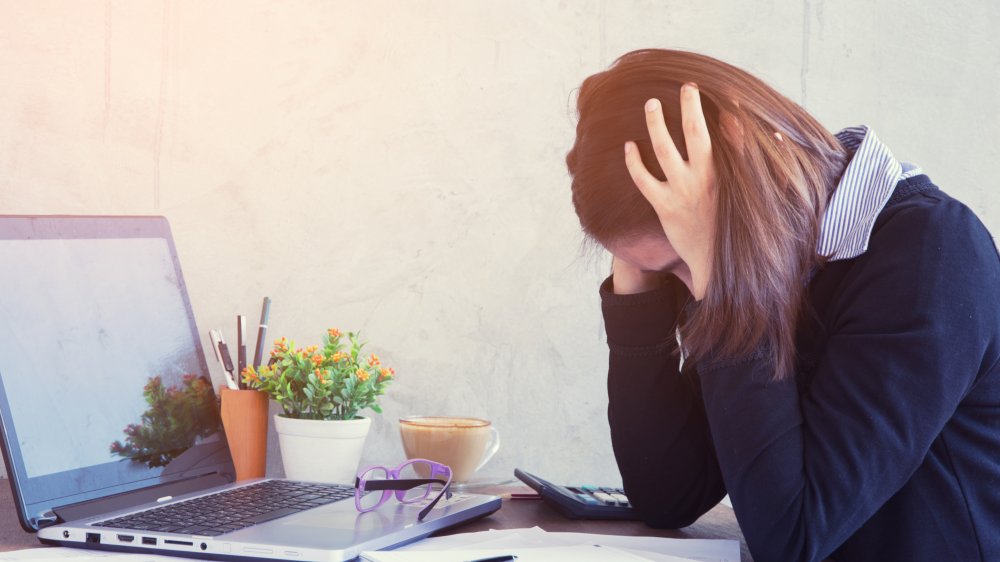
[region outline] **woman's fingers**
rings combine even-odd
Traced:
[[[711,142],[702,107],[699,92],[696,85],[689,83],[681,87],[681,99],[682,125],[689,163],[696,168],[702,168],[710,164],[711,158]]]
[[[714,167],[711,151],[711,142],[697,87],[689,83],[682,86],[681,97],[682,128],[689,159],[685,161],[677,150],[665,123],[663,110],[659,100],[653,98],[647,101],[645,108],[647,128],[656,157],[666,177],[666,181],[661,181],[649,171],[643,162],[637,146],[633,141],[625,142],[625,162],[633,181],[653,207],[662,220],[683,208],[689,209],[699,207],[705,197],[711,197],[714,180]]]
[[[697,88],[686,84],[681,93],[682,118],[680,123],[689,155],[688,162],[681,157],[669,134],[658,99],[650,99],[645,106],[647,128],[657,159],[668,181],[660,181],[650,173],[642,161],[636,144],[631,141],[625,143],[625,155],[626,165],[633,181],[655,210],[667,239],[690,272],[690,277],[686,281],[695,299],[700,300],[704,297],[711,274],[717,206],[714,163],[711,154],[711,143]]]
[[[634,142],[630,141],[625,143],[625,160],[626,166],[633,181],[645,197],[656,210],[658,204],[659,195],[662,190],[662,184],[658,179],[649,172],[642,161],[638,148]]]
[[[647,101],[645,105],[647,128],[656,157],[668,181],[670,181],[671,177],[682,169],[685,163],[678,151],[668,131],[664,117],[661,104],[658,99],[653,98]]]

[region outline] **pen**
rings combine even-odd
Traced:
[[[228,347],[223,338],[221,338],[218,346],[223,362],[223,366],[228,378],[226,382],[232,382],[231,388],[238,391],[239,387],[233,375],[234,366],[233,365],[231,356]]]
[[[243,386],[240,379],[247,365],[246,361],[247,357],[246,330],[246,317],[238,314],[237,319],[238,340],[237,355],[238,366],[237,375],[237,383],[242,390]]]
[[[214,353],[219,364],[223,366],[227,387],[233,390],[238,390],[238,387],[231,374],[231,360],[229,363],[229,369],[226,368],[226,363],[220,350],[224,344],[221,332],[214,330],[210,330],[209,335],[211,340]]]
[[[215,330],[213,329],[208,332],[212,345],[215,357],[217,361],[221,366],[222,363],[222,358],[220,354],[218,349],[219,337]]]
[[[254,369],[258,369],[262,362],[262,357],[264,350],[264,342],[268,328],[271,299],[268,297],[264,297],[263,301],[260,321],[258,331],[254,356],[253,363]]]
[[[498,556],[471,560],[465,562],[507,562],[512,561],[517,559],[517,555],[502,555]]]

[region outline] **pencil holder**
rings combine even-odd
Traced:
[[[220,388],[221,410],[221,418],[234,463],[237,481],[265,477],[268,421],[268,398],[265,393],[255,390],[233,390],[224,386]]]

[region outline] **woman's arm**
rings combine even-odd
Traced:
[[[633,294],[614,294],[636,288],[630,273],[621,271],[623,264],[616,260],[615,275],[601,286],[602,305],[610,350],[608,383],[609,405],[608,412],[613,448],[627,495],[646,523],[655,527],[679,528],[689,525],[719,502],[725,493],[708,426],[698,384],[691,372],[679,374],[675,329],[681,306],[689,297],[686,287],[675,277],[660,275],[647,279],[646,291]]]
[[[808,391],[801,395],[794,379],[772,382],[773,366],[759,358],[732,365],[708,359],[698,366],[706,408],[725,480],[747,543],[757,560],[816,560],[830,555],[865,523],[910,479],[980,373],[989,369],[996,358],[996,332],[1000,322],[995,296],[1000,282],[1000,262],[990,236],[968,209],[940,194],[926,195],[922,206],[905,202],[875,231],[868,251],[851,265],[824,320],[831,330]]]

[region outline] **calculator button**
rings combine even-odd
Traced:
[[[618,502],[626,506],[629,502],[628,498],[624,495],[620,493],[611,493],[610,495]]]
[[[601,502],[589,495],[580,493],[582,494],[577,494],[578,498],[583,502],[589,505],[601,505]]]
[[[592,493],[597,491],[601,488],[595,486],[589,485],[583,485],[579,487],[583,490],[583,491]]]
[[[606,493],[602,492],[594,492],[594,497],[608,505],[617,505],[617,500],[610,495]]]

